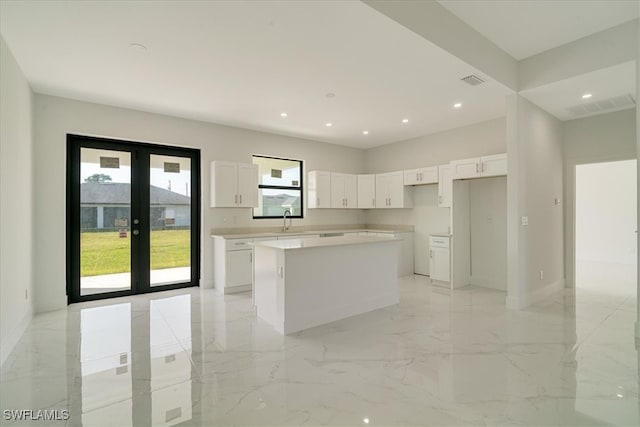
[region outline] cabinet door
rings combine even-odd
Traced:
[[[226,251],[226,282],[225,286],[228,287],[246,285],[251,285],[252,281],[252,250],[242,250],[240,251]]]
[[[438,171],[438,167],[436,166],[421,169],[420,174],[420,184],[431,184],[439,182]]]
[[[497,176],[507,175],[507,157],[506,153],[502,154],[490,156],[486,156],[481,158],[481,173],[482,177]]]
[[[376,179],[375,175],[357,175],[357,205],[359,209],[376,208]]]
[[[237,207],[236,202],[238,198],[237,187],[237,164],[232,162],[213,161],[211,164],[210,176],[211,175],[211,195],[210,207]]]
[[[431,279],[446,282],[450,282],[450,268],[449,251],[450,250],[446,249],[435,248],[430,250]]]
[[[323,171],[309,171],[308,188],[308,193],[309,199],[308,204],[308,208],[327,208],[331,207],[331,173]]]
[[[345,187],[346,175],[339,173],[331,173],[331,208],[346,208],[345,191]]]
[[[451,207],[452,193],[452,187],[451,170],[450,165],[439,165],[438,168],[438,207]]]
[[[411,170],[405,170],[403,174],[403,177],[404,185],[417,185],[421,183],[420,177],[421,169],[413,169]]]
[[[389,192],[389,207],[396,208],[401,208],[405,207],[405,192],[403,176],[403,172],[395,172],[389,174],[389,186],[388,184]]]
[[[345,184],[344,191],[346,204],[345,207],[350,208],[357,208],[357,175],[346,174],[345,177]]]
[[[237,177],[238,187],[238,206],[245,207],[258,207],[258,166],[251,164],[238,164],[238,173]]]
[[[376,208],[389,208],[389,188],[390,178],[389,174],[377,174],[375,180]]]
[[[451,169],[452,179],[462,179],[480,177],[480,158],[473,158],[471,159],[458,160],[450,162]]]

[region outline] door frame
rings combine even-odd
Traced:
[[[75,134],[67,134],[66,203],[66,266],[67,304],[74,303],[198,286],[200,281],[201,219],[201,172],[200,149],[164,145]],[[130,289],[81,296],[80,279],[80,217],[79,213],[80,199],[80,156],[81,148],[89,148],[131,152],[131,217],[142,218],[142,206],[149,206],[149,191],[141,191],[147,187],[142,182],[149,183],[149,159],[151,154],[189,157],[191,161],[191,277],[189,282],[154,286],[150,285],[150,268],[142,268],[143,265],[150,265],[150,247],[140,244],[145,239],[149,240],[150,226],[149,221],[141,221],[139,228],[139,237],[131,240],[131,273],[132,281]],[[137,175],[133,173],[134,169],[140,171]]]

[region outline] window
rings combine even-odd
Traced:
[[[253,218],[282,218],[285,211],[289,209],[292,218],[303,218],[303,179],[302,161],[253,155],[253,163],[258,165],[259,181],[259,206],[253,210]]]

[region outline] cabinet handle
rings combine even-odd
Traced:
[[[439,202],[442,203],[443,197],[441,196],[439,196]]]
[[[251,264],[252,262],[252,257],[253,259],[252,254],[252,252],[250,252],[249,256],[250,254],[250,260],[249,260]]]
[[[237,204],[238,202],[238,195],[236,194],[234,199],[234,203]]]
[[[479,165],[480,164],[476,163],[476,173],[479,173]]]
[[[239,203],[242,204],[242,194],[240,194],[239,197]]]
[[[282,265],[278,270],[278,274],[280,278],[283,278],[284,274],[284,268]]]
[[[481,171],[484,172],[486,168],[486,163],[484,162],[482,163],[482,167]]]
[[[372,201],[372,207],[375,207],[375,198],[373,198]]]
[[[430,258],[433,258],[433,252],[434,251],[430,250]]]

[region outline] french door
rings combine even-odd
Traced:
[[[67,289],[69,303],[151,292],[199,285],[200,215],[200,154],[198,150],[75,135],[67,135]]]

